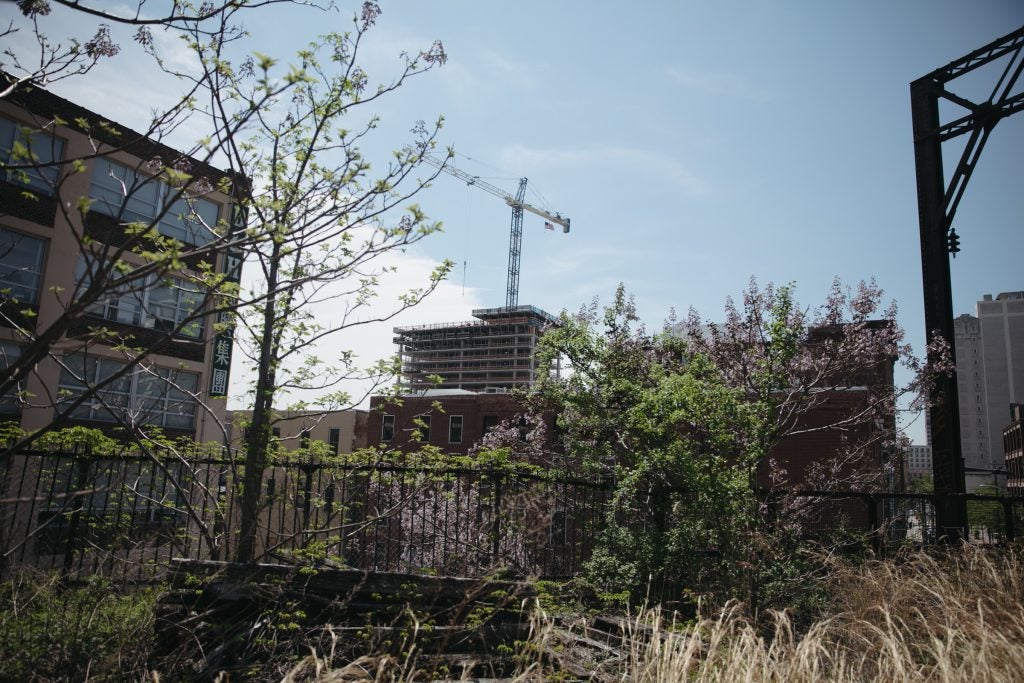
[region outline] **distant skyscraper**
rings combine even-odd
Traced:
[[[979,485],[994,482],[991,470],[1004,468],[1002,429],[1011,422],[1011,403],[1024,403],[1024,292],[1008,292],[996,296],[986,295],[977,304],[977,317],[963,314],[954,320],[961,440],[967,478],[967,489],[972,490]]]
[[[908,481],[921,478],[932,475],[932,464],[931,447],[928,445],[910,445],[906,454],[906,476]]]

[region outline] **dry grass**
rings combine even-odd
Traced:
[[[943,556],[919,554],[894,561],[836,565],[829,582],[835,605],[834,616],[813,623],[808,631],[797,635],[786,612],[772,613],[769,624],[756,627],[745,618],[737,605],[686,624],[674,623],[657,610],[643,610],[627,621],[621,643],[597,662],[579,656],[576,661],[587,664],[596,681],[698,681],[859,682],[1020,681],[1024,676],[1024,559],[1018,549],[998,552],[968,546]],[[565,660],[573,657],[564,635],[550,620],[539,632],[536,649]],[[520,680],[543,680],[551,672],[538,661]]]
[[[700,682],[897,682],[1024,681],[1024,556],[1020,549],[995,549],[967,546],[944,553],[918,553],[893,560],[833,564],[826,586],[833,607],[830,615],[798,633],[786,611],[770,613],[767,623],[753,624],[736,602],[717,612],[679,623],[657,609],[642,610],[618,622],[622,632],[607,640],[580,621],[572,625],[537,613],[532,640],[522,646],[519,672],[513,680],[522,682],[590,680],[598,683],[687,681]],[[424,671],[424,660],[413,645],[400,657],[368,655],[347,663],[332,651],[311,655],[293,667],[283,680],[289,683],[401,683],[434,679]],[[460,672],[451,672],[445,680],[460,679]]]

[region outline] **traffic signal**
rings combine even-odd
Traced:
[[[953,259],[960,250],[959,244],[960,240],[959,236],[954,229],[951,229],[947,237],[947,251],[953,255]]]

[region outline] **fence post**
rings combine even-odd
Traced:
[[[1012,499],[1004,496],[1001,501],[1004,509],[1005,526],[1007,541],[1013,542],[1016,536],[1015,531],[1015,525],[1013,503]]]
[[[308,547],[310,534],[308,534],[311,514],[311,505],[312,479],[314,466],[309,463],[302,465],[302,471],[304,475],[303,488],[303,510],[301,536],[301,547],[304,549]]]
[[[492,565],[497,567],[500,550],[501,516],[501,489],[503,481],[503,476],[497,473],[494,477],[493,515],[492,526]]]
[[[74,495],[69,523],[68,537],[65,552],[63,572],[66,577],[69,573],[74,562],[75,544],[79,534],[79,528],[84,496],[75,494],[84,491],[87,481],[90,462],[91,448],[86,445],[84,458],[76,452],[72,456],[72,470],[77,471],[77,479],[72,487],[70,473],[69,474],[69,489],[68,493]]]
[[[874,495],[869,493],[864,495],[864,500],[866,501],[868,509],[868,519],[871,536],[871,543],[876,555],[880,555],[882,547],[881,542],[881,531],[877,506],[877,502]]]

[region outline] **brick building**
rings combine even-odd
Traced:
[[[386,447],[405,452],[415,450],[421,445],[429,444],[452,454],[466,454],[488,431],[508,420],[515,420],[523,411],[514,398],[506,394],[480,394],[464,390],[431,389],[421,393],[403,395],[398,402],[379,396],[372,397],[367,423],[368,445]],[[545,416],[549,434],[553,433],[554,416]]]

